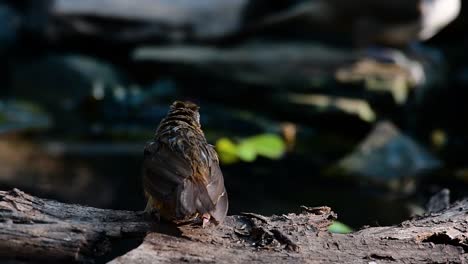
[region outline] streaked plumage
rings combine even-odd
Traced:
[[[207,143],[199,121],[199,107],[193,103],[176,101],[171,106],[168,114],[161,122],[156,132],[155,138],[145,147],[143,169],[143,185],[148,198],[147,211],[155,209],[159,210],[161,216],[166,219],[181,222],[202,220],[204,226],[208,221],[218,224],[224,220],[228,207],[228,200],[222,173],[219,166],[218,156],[213,146]]]

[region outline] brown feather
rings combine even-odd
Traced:
[[[217,154],[213,147],[207,143],[199,122],[198,106],[192,103],[176,101],[171,106],[169,113],[161,122],[158,128],[154,139],[145,147],[143,167],[143,183],[145,192],[148,197],[148,210],[154,208],[159,210],[162,217],[172,220],[190,220],[208,214],[213,222],[217,224],[223,221],[228,209],[228,201],[222,173],[220,169]]]

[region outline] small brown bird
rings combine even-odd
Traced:
[[[145,211],[149,212],[157,209],[163,218],[179,223],[186,223],[201,222],[204,228],[208,223],[220,224],[224,219],[228,209],[228,197],[225,189],[223,176],[219,166],[218,156],[213,146],[208,144],[201,128],[200,121],[199,108],[195,103],[176,101],[171,106],[167,115],[160,123],[153,141],[149,142],[144,151],[143,174],[143,185],[148,201]]]

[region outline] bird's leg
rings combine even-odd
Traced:
[[[210,221],[211,215],[206,213],[202,215],[202,228],[203,228],[207,227]]]

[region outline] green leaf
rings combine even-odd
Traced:
[[[348,226],[340,222],[336,221],[334,221],[333,224],[328,227],[328,231],[332,233],[336,233],[343,234],[351,233],[353,230]]]
[[[280,136],[273,134],[263,134],[265,135],[260,135],[252,137],[246,139],[241,143],[250,145],[258,155],[272,159],[279,159],[284,153],[286,149],[285,144]]]
[[[238,161],[239,159],[237,155],[237,146],[230,140],[226,138],[220,138],[216,143],[216,149],[219,155],[219,157],[222,163],[228,164],[232,164]]]
[[[255,146],[248,142],[244,141],[238,145],[237,152],[238,157],[243,161],[248,162],[253,162],[256,158],[257,154],[255,148]]]
[[[237,145],[227,138],[221,138],[216,142],[216,146],[221,162],[227,164],[231,164],[237,162],[239,159],[246,162],[252,162],[256,159],[258,155],[272,159],[278,159],[283,155],[286,149],[285,144],[280,136],[273,134],[263,134],[244,139]]]

